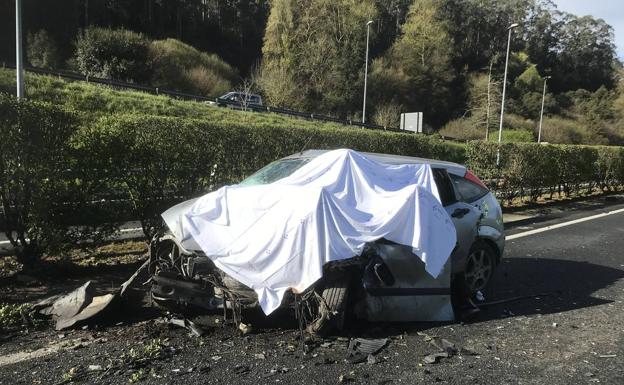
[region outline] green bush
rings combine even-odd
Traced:
[[[590,139],[590,134],[586,128],[576,120],[555,116],[551,117],[544,117],[542,128],[542,139],[543,141],[555,144],[574,144],[587,143]]]
[[[478,124],[471,118],[459,118],[448,122],[438,133],[442,136],[463,140],[479,140],[485,137],[485,124]]]
[[[114,30],[97,27],[90,27],[80,33],[76,41],[76,50],[74,59],[80,72],[86,75],[135,82],[143,82],[148,79],[149,73],[146,60],[149,42],[142,34],[122,29]]]
[[[210,96],[219,96],[232,89],[232,85],[238,79],[238,73],[234,69],[215,54],[209,54],[198,50],[191,46],[174,39],[152,41],[149,47],[149,61],[152,68],[152,85],[159,87]]]
[[[521,130],[526,131],[533,132],[536,126],[536,122],[534,120],[525,118],[519,115],[511,113],[506,113],[504,116],[504,121],[503,130]],[[499,126],[499,121],[500,117],[499,115],[492,118],[496,121],[496,128],[500,127]]]
[[[489,183],[491,188],[509,202],[516,198],[527,199],[534,202],[541,194],[550,193],[551,197],[555,192],[567,196],[592,192],[596,188],[613,191],[620,189],[624,183],[624,151],[623,147],[552,145],[529,143],[506,143],[500,146],[500,167],[496,167],[496,155],[498,148],[497,143],[471,142],[466,147],[467,163],[477,174]]]
[[[74,129],[74,120],[71,114],[48,104],[36,102],[20,101],[8,95],[0,94],[0,177],[0,199],[2,206],[0,217],[0,226],[16,249],[19,262],[27,265],[33,263],[40,254],[45,244],[53,243],[57,236],[56,228],[52,224],[62,202],[62,196],[66,186],[63,179],[69,156],[68,141]]]
[[[47,32],[48,31],[42,29],[35,33],[29,33],[27,39],[27,55],[28,61],[32,66],[42,68],[58,68],[62,63],[61,56],[55,42]]]
[[[100,174],[101,167],[91,153],[81,153],[72,148],[71,139],[78,125],[76,114],[43,102],[20,100],[8,95],[0,93],[0,187],[0,228],[15,248],[18,261],[25,265],[33,265],[45,251],[58,249],[71,243],[77,243],[87,239],[99,239],[109,234],[115,226],[111,215],[105,215],[109,207],[92,207],[91,202],[98,197],[98,193],[110,188],[104,174]]]

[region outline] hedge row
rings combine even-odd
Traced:
[[[436,138],[363,129],[305,125],[298,127],[284,121],[252,120],[253,114],[247,114],[249,123],[235,123],[230,120],[214,120],[132,114],[107,115],[87,121],[84,116],[43,102],[17,101],[11,96],[0,94],[0,189],[3,210],[0,214],[0,228],[9,234],[23,260],[53,246],[101,238],[115,229],[119,223],[131,219],[140,219],[145,233],[149,237],[160,223],[160,213],[175,203],[239,181],[271,161],[306,149],[319,148],[351,148],[361,151],[387,153],[433,158],[465,163],[509,200],[519,196],[534,199],[545,191],[569,195],[594,188],[618,189],[624,180],[624,150],[619,147],[599,147],[504,144],[501,148],[501,168],[496,167],[496,144],[477,142],[461,145],[441,141]]]
[[[549,194],[551,199],[556,192],[559,196],[569,196],[593,192],[597,189],[604,191],[616,191],[622,188],[624,181],[624,148],[613,146],[540,145],[535,143],[513,143],[503,144],[500,148],[500,167],[495,166],[499,147],[496,143],[472,142],[466,146],[467,165],[496,191],[499,197],[510,203],[517,199],[534,201],[543,194]]]

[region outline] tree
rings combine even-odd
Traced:
[[[272,3],[263,46],[263,59],[260,84],[269,102],[275,104],[282,102],[284,106],[303,108],[331,113],[348,114],[359,106],[362,85],[366,37],[366,21],[375,18],[376,10],[372,0],[357,1],[347,0],[307,0],[303,1],[279,0]],[[290,97],[284,98],[280,91],[284,92]]]
[[[259,84],[265,95],[268,102],[278,106],[295,108],[303,107],[307,93],[307,88],[304,84],[300,84],[294,74],[297,66],[295,40],[296,31],[295,24],[295,2],[291,0],[277,0],[272,4],[270,14],[265,33],[263,49],[263,60],[260,71]]]
[[[493,78],[491,72],[486,73],[488,74],[480,73],[473,74],[469,77],[468,94],[468,111],[470,118],[471,125],[477,129],[482,133],[482,138],[488,138],[489,132],[497,127],[497,118],[500,112],[501,84]]]
[[[396,97],[398,102],[404,105],[408,111],[421,111],[425,113],[425,119],[436,126],[448,119],[448,108],[450,96],[450,84],[454,77],[451,65],[452,43],[448,33],[446,22],[438,17],[442,1],[438,0],[415,0],[410,8],[406,20],[401,29],[401,34],[384,57],[373,62],[371,74],[371,88],[375,94],[374,100],[378,103],[384,103]]]
[[[42,68],[58,68],[61,64],[61,58],[56,43],[47,32],[48,31],[42,29],[35,33],[28,34],[27,43],[27,54],[28,62],[35,67]]]
[[[393,102],[382,104],[376,106],[372,121],[376,124],[388,128],[398,128],[399,126],[402,106]]]
[[[507,27],[511,24],[525,21],[531,7],[536,2],[532,0],[448,0],[441,3],[440,10],[441,18],[447,21],[448,31],[453,42],[454,52],[454,66],[457,71],[462,70],[465,66],[470,71],[480,70],[489,65],[492,57],[505,51],[508,36]],[[512,39],[512,50],[517,51],[523,44],[522,39]]]
[[[594,91],[603,86],[613,88],[615,84],[615,47],[612,27],[603,20],[587,16],[579,17],[569,14],[562,14],[562,23],[557,36],[558,40],[556,68],[553,69],[553,83],[559,91],[572,90],[580,88]]]
[[[80,33],[76,41],[76,47],[75,58],[79,71],[85,75],[129,81],[142,82],[148,78],[148,74],[146,61],[148,46],[148,40],[141,34],[122,29],[114,30],[103,28],[89,28]]]

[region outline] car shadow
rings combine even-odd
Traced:
[[[591,307],[613,302],[609,297],[609,287],[616,282],[624,277],[624,270],[587,262],[541,258],[509,258],[502,261],[493,279],[489,290],[486,294],[486,301],[476,321],[500,317],[503,312],[508,316],[558,313],[576,309]],[[522,297],[522,298],[508,302],[496,302]],[[606,290],[598,296],[594,294],[602,289]],[[494,304],[488,306],[490,302]]]
[[[610,288],[613,284],[624,277],[624,270],[587,262],[539,258],[511,258],[504,259],[496,272],[489,290],[485,291],[485,301],[480,304],[480,311],[468,320],[459,320],[452,322],[435,322],[375,323],[358,320],[352,320],[342,335],[375,338],[394,336],[406,332],[422,331],[438,326],[462,322],[469,323],[479,323],[497,319],[532,315],[557,313],[611,303],[617,289]],[[595,294],[601,290],[600,296]],[[455,313],[460,314],[459,310]]]

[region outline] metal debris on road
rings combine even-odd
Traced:
[[[191,332],[194,336],[199,337],[205,334],[205,330],[186,318],[178,318],[169,316],[163,318],[162,322],[181,327],[185,328]]]
[[[369,355],[374,355],[384,348],[388,342],[388,338],[374,339],[355,338],[350,341],[347,351],[348,351],[347,361],[354,364],[363,362],[368,360]]]
[[[94,318],[105,311],[116,298],[116,294],[108,294],[100,296],[94,296],[94,290],[91,285],[91,281],[88,281],[78,288],[66,294],[53,296],[34,304],[34,308],[38,310],[39,314],[50,316],[56,320],[55,330],[61,330],[76,326],[83,322]]]
[[[458,348],[455,344],[443,338],[437,337],[430,337],[423,333],[426,337],[424,339],[429,341],[431,345],[432,345],[438,349],[438,352],[432,353],[427,355],[423,358],[423,362],[427,364],[434,364],[439,362],[443,358],[449,358],[456,355],[477,355],[476,353],[469,349],[462,347]]]

